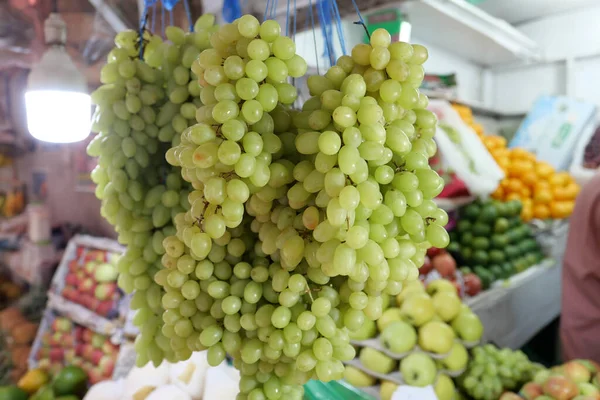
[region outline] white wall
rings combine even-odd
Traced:
[[[600,23],[600,5],[553,16],[518,26],[520,30],[540,45],[545,62],[541,64],[522,66],[498,67],[493,70],[493,90],[492,94],[494,106],[503,110],[516,111],[527,110],[540,94],[561,94],[593,102],[600,107]]]

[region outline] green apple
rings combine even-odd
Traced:
[[[449,352],[454,344],[455,334],[451,327],[447,323],[436,321],[430,321],[419,328],[418,337],[418,344],[423,350],[433,352],[439,354],[445,354]]]
[[[547,369],[546,369],[536,372],[533,378],[533,382],[538,384],[542,386],[551,375],[553,373]]]
[[[425,288],[422,282],[418,279],[413,281],[407,282],[404,286],[401,292],[396,297],[397,306],[400,307],[405,299],[409,296],[414,293],[418,293],[425,292]]]
[[[391,400],[392,397],[395,391],[397,390],[398,386],[396,383],[388,381],[382,381],[381,383],[380,392],[380,396],[381,400]]]
[[[349,331],[348,334],[351,340],[364,340],[375,337],[377,333],[376,323],[366,317],[363,324],[358,330],[354,331]]]
[[[464,346],[459,342],[454,342],[450,351],[449,355],[442,360],[441,361],[444,368],[450,371],[454,372],[459,371],[463,369],[467,366],[469,358],[468,352]]]
[[[458,316],[452,321],[452,327],[459,337],[464,340],[471,342],[480,340],[483,334],[483,326],[478,316],[471,312],[460,312]]]
[[[428,284],[426,290],[428,294],[432,296],[439,292],[451,292],[457,295],[457,290],[455,286],[449,281],[445,279],[438,279]]]
[[[345,368],[343,377],[347,382],[356,387],[362,387],[373,386],[377,379],[369,375],[355,367],[348,365]]]
[[[365,347],[360,351],[359,358],[363,366],[368,369],[379,373],[386,374],[390,372],[395,368],[396,364],[395,360],[383,353],[370,347]]]
[[[447,322],[453,320],[459,313],[461,309],[461,300],[455,292],[443,291],[439,291],[432,296],[434,308],[436,313],[443,321]]]
[[[588,368],[583,364],[578,361],[574,360],[566,363],[563,367],[563,371],[564,375],[575,383],[588,382],[591,380],[592,374]]]
[[[431,320],[435,314],[432,299],[426,293],[420,292],[422,293],[415,293],[406,298],[402,304],[401,311],[403,318],[413,325],[419,327]]]
[[[595,362],[591,360],[579,359],[575,360],[573,360],[582,364],[593,374],[597,373],[596,372],[600,371],[600,365],[599,365]]]
[[[416,352],[418,353],[413,353],[401,360],[400,370],[403,379],[408,385],[422,387],[433,384],[435,380],[437,371],[435,363],[431,357],[424,353]]]
[[[578,384],[579,394],[584,395],[600,397],[600,389],[588,382],[581,382]]]
[[[438,399],[439,400],[453,400],[455,391],[455,387],[452,379],[446,375],[442,374],[438,374],[434,388],[435,393]]]
[[[382,331],[380,338],[384,346],[394,353],[404,353],[414,348],[417,342],[417,333],[413,326],[404,321],[393,321]]]
[[[388,326],[392,322],[401,320],[402,316],[401,312],[399,308],[393,307],[394,308],[389,308],[383,312],[382,316],[377,320],[377,327],[380,333],[386,328],[384,327]]]

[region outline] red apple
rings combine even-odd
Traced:
[[[75,344],[75,338],[73,334],[69,333],[65,333],[62,337],[61,342],[62,343],[61,347],[66,348],[64,349],[73,348]]]
[[[103,301],[110,299],[112,299],[115,293],[116,293],[117,287],[115,283],[111,282],[109,283],[102,283],[98,285],[97,286],[94,293],[95,296],[98,300]]]
[[[528,400],[532,400],[544,394],[544,392],[542,386],[536,383],[532,382],[525,384],[521,389],[519,393],[524,399]]]
[[[464,278],[465,292],[470,296],[475,296],[481,291],[482,285],[480,278],[476,275],[472,273],[464,274],[463,280]]]
[[[71,260],[68,265],[70,273],[76,273],[79,269],[79,265],[77,261],[78,260]]]
[[[90,361],[94,364],[97,365],[104,356],[104,354],[101,350],[97,349],[93,351]]]
[[[89,329],[85,328],[84,328],[82,337],[84,342],[89,343],[90,343],[94,334],[94,332]]]
[[[50,347],[43,347],[41,348],[40,348],[37,355],[38,359],[46,358],[50,356]]]
[[[50,339],[50,346],[55,347],[60,347],[62,344],[62,340],[63,334],[59,332],[55,332]]]
[[[578,388],[576,384],[567,378],[563,376],[552,376],[547,380],[543,386],[544,394],[548,395],[552,397],[556,400],[570,400],[578,394]]]
[[[113,309],[114,301],[112,300],[105,300],[107,301],[102,301],[96,310],[97,313],[102,316],[107,317],[112,310]]]
[[[427,256],[430,256],[428,257],[433,258],[437,256],[437,255],[444,254],[446,251],[443,249],[438,248],[434,247],[432,247],[427,250]]]
[[[77,276],[73,273],[68,273],[65,279],[66,284],[72,286],[77,286],[78,280]]]
[[[113,356],[117,354],[119,351],[119,346],[113,344],[108,340],[107,339],[102,346],[101,350],[107,355]]]
[[[94,352],[95,351],[94,347],[90,344],[85,344],[84,347],[82,355],[85,360],[91,360]]]
[[[59,362],[63,361],[64,357],[64,350],[60,348],[52,348],[50,351],[49,357],[51,361],[55,362]]]
[[[73,326],[72,321],[66,318],[62,317],[57,317],[53,320],[52,325],[52,330],[55,332],[69,332],[72,330]]]
[[[104,380],[106,380],[105,379],[98,368],[92,368],[88,371],[88,374],[89,380],[91,384],[95,384]]]
[[[79,291],[88,294],[93,295],[95,291],[96,287],[96,283],[94,279],[90,277],[84,279],[79,288]]]
[[[105,376],[111,376],[115,366],[115,358],[112,356],[104,355],[98,364],[98,368],[99,368],[102,375]]]
[[[84,361],[81,357],[77,356],[72,360],[71,364],[78,367],[82,367]]]
[[[71,363],[76,356],[76,353],[74,349],[69,349],[64,352],[64,358],[67,363]]]
[[[565,376],[575,383],[589,382],[592,376],[591,372],[585,365],[575,360],[564,364],[563,372]]]
[[[45,332],[42,336],[42,343],[44,346],[48,346],[50,345],[50,341],[52,336],[52,333],[50,332]]]
[[[454,276],[456,269],[456,263],[450,254],[446,253],[445,254],[441,254],[433,258],[432,261],[433,267],[444,277],[450,277]]]
[[[419,274],[422,275],[426,275],[433,270],[433,265],[430,260],[429,257],[425,257],[425,261],[422,267],[419,268]]]
[[[83,356],[85,349],[86,344],[80,343],[76,345],[75,349],[76,355],[80,357]]]
[[[80,246],[79,245],[76,249],[76,257],[79,258],[82,256],[86,249],[84,247]]]

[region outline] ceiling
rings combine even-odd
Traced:
[[[549,16],[557,13],[561,13],[594,4],[598,4],[598,0],[486,0],[477,5],[487,12],[512,24],[517,24]]]

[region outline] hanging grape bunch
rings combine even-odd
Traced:
[[[374,32],[370,45],[357,45],[350,56],[344,56],[323,76],[310,77],[308,83],[312,97],[299,112],[289,107],[296,99],[296,89],[287,83],[288,78],[305,74],[306,64],[295,52],[294,41],[280,35],[280,26],[271,19],[262,24],[249,14],[221,28],[210,37],[212,48],[203,51],[191,68],[202,86],[200,95],[203,105],[196,113],[197,124],[183,131],[180,144],[166,152],[169,163],[182,168],[182,175],[195,189],[189,194],[190,210],[175,217],[177,233],[165,239],[164,269],[158,272],[155,280],[166,290],[161,302],[165,308],[163,333],[170,338],[176,355],[186,359],[192,351],[207,349],[209,363],[216,366],[229,354],[242,375],[239,399],[303,398],[301,385],[311,378],[327,381],[342,378],[343,362],[355,356],[347,331],[359,328],[366,318],[376,320],[382,313],[382,294],[398,294],[405,280],[416,279],[428,246],[447,246],[447,215],[431,201],[443,188],[443,180],[429,167],[428,160],[435,152],[435,116],[425,109],[428,98],[418,93],[427,53],[424,47],[391,42],[389,34],[382,29]],[[182,314],[181,305],[193,299],[198,311],[193,315]]]

